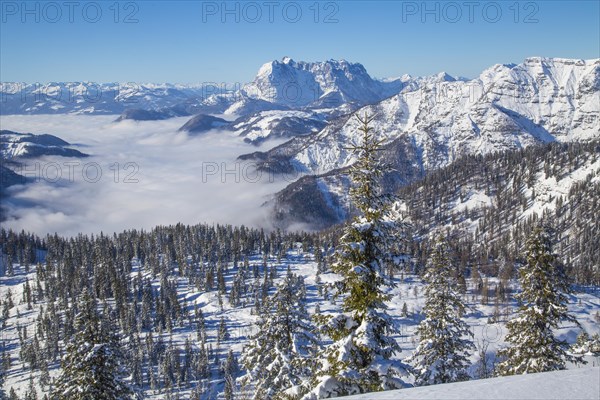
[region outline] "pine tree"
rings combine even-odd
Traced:
[[[408,317],[408,309],[406,301],[405,303],[404,301],[401,312],[403,317]]]
[[[297,393],[307,392],[302,386],[305,380],[309,377],[312,366],[311,362],[317,342],[313,327],[304,304],[305,298],[305,288],[303,278],[289,272],[278,286],[276,292],[268,299],[258,323],[258,330],[245,347],[240,360],[248,373],[244,381],[254,387],[253,399],[259,400],[280,399],[286,398],[288,389]]]
[[[217,341],[218,345],[223,341],[225,341],[229,339],[229,332],[227,326],[227,324],[224,318],[225,317],[221,317],[219,324],[217,335]]]
[[[552,330],[557,328],[562,321],[578,322],[568,312],[566,294],[570,292],[570,286],[563,269],[552,250],[549,232],[537,227],[527,241],[526,264],[519,270],[519,279],[522,291],[515,296],[521,303],[516,317],[507,323],[508,333],[505,340],[511,345],[499,351],[498,355],[505,360],[498,364],[495,373],[499,375],[507,375],[532,373],[564,369],[567,361],[574,359],[567,354],[567,342],[556,339]]]
[[[585,330],[582,330],[578,336],[575,344],[571,345],[570,352],[575,355],[591,355],[596,357],[600,356],[600,333],[595,333],[591,338]],[[588,363],[581,358],[583,357],[577,357],[577,361],[585,364]]]
[[[457,285],[452,273],[453,269],[449,257],[446,243],[441,237],[437,243],[424,277],[426,283],[425,292],[425,305],[423,309],[426,318],[417,326],[417,331],[420,341],[415,351],[408,361],[412,366],[416,385],[424,385],[454,382],[468,379],[467,367],[469,366],[469,351],[475,348],[469,337],[473,336],[467,324],[462,319],[465,312],[465,306],[460,295],[455,289]]]
[[[0,400],[4,400],[7,398],[6,394],[4,390],[5,374],[4,363],[0,361]],[[0,349],[1,349],[2,358],[4,358],[4,352],[5,354],[4,345],[2,342]]]
[[[24,399],[27,400],[38,400],[38,396],[36,388],[34,384],[33,376],[31,375],[30,374],[28,388],[25,395]]]
[[[224,379],[225,383],[223,395],[225,399],[226,400],[234,400],[235,386],[235,380],[233,376],[229,373],[225,371]]]
[[[80,299],[78,307],[79,311],[75,320],[75,335],[67,345],[66,353],[62,361],[62,370],[51,396],[52,399],[69,400],[123,400],[132,398],[133,392],[121,379],[121,370],[117,340],[115,335],[108,333],[100,326],[100,319],[95,300],[85,290]]]
[[[230,373],[228,374],[233,375],[237,374],[239,367],[237,359],[234,354],[232,350],[233,349],[229,349],[226,361],[224,365],[224,373]]]
[[[235,391],[235,376],[237,372],[238,368],[237,360],[234,355],[232,350],[230,349],[228,353],[227,359],[224,366],[224,378],[225,382],[224,393],[225,400],[233,400]]]
[[[406,374],[407,368],[403,363],[390,359],[402,350],[392,335],[398,332],[387,312],[385,302],[391,298],[384,292],[384,286],[391,283],[386,275],[389,265],[393,260],[390,250],[394,241],[394,233],[402,228],[391,214],[391,198],[381,193],[379,183],[385,170],[378,157],[378,153],[381,149],[381,141],[376,140],[369,125],[374,117],[366,114],[363,118],[357,115],[361,134],[361,143],[351,147],[357,158],[350,174],[353,185],[350,190],[350,197],[359,214],[346,228],[336,253],[336,261],[330,268],[342,277],[335,285],[336,297],[343,297],[343,312],[336,315],[323,315],[319,320],[324,332],[334,341],[321,353],[321,365],[313,382],[313,389],[304,399],[327,398],[404,387],[400,376]]]

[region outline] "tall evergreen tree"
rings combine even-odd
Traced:
[[[124,400],[133,398],[133,392],[126,383],[121,380],[121,367],[116,336],[101,327],[101,321],[95,300],[85,289],[79,301],[78,312],[75,321],[75,335],[67,345],[66,353],[62,361],[62,370],[51,396],[52,399],[61,400]]]
[[[278,286],[272,297],[268,299],[262,315],[258,323],[258,332],[252,337],[250,342],[244,349],[241,359],[243,365],[247,372],[246,382],[254,387],[253,399],[259,400],[280,399],[289,398],[294,393],[298,394],[307,391],[303,386],[305,380],[309,377],[311,369],[311,362],[317,342],[313,327],[304,304],[305,298],[305,287],[303,278],[289,272]]]
[[[570,292],[570,286],[564,271],[552,249],[549,232],[538,227],[534,229],[526,244],[526,264],[519,270],[519,279],[522,291],[515,296],[521,303],[516,317],[507,323],[508,333],[505,340],[511,345],[499,351],[498,355],[505,360],[497,364],[496,375],[509,375],[540,372],[564,369],[566,362],[574,358],[567,354],[568,347],[567,343],[556,338],[553,332],[563,320],[578,323],[568,312],[566,294]]]
[[[343,298],[343,312],[333,315],[324,315],[321,319],[323,330],[334,342],[322,351],[321,364],[313,383],[313,390],[304,398],[309,399],[334,397],[403,387],[404,383],[400,377],[408,372],[404,363],[392,360],[392,356],[402,350],[392,335],[397,332],[392,319],[387,315],[385,302],[390,298],[384,291],[384,287],[389,281],[386,272],[390,263],[394,260],[390,251],[395,233],[401,228],[391,214],[391,198],[381,193],[379,183],[385,170],[379,159],[378,153],[381,149],[381,142],[375,138],[370,125],[374,117],[366,114],[362,118],[357,114],[362,141],[351,148],[358,158],[351,170],[351,178],[353,185],[350,191],[351,199],[359,214],[346,228],[336,254],[336,261],[330,268],[342,277],[335,285],[336,295]]]
[[[37,392],[32,375],[30,375],[28,388],[25,394],[24,399],[25,400],[38,400],[38,396]]]
[[[3,361],[5,352],[4,345],[4,343],[0,343],[0,349],[1,353],[0,362],[0,400],[4,400],[8,397],[7,396],[4,389],[5,375],[6,374],[4,365]]]
[[[235,385],[235,376],[238,369],[237,360],[234,355],[232,350],[230,348],[223,370],[225,383],[224,388],[224,394],[225,400],[233,400],[236,388]]]
[[[456,281],[453,277],[453,267],[449,258],[446,242],[441,237],[437,243],[424,277],[426,283],[425,292],[425,305],[423,309],[426,318],[417,326],[417,331],[420,341],[415,351],[408,361],[412,365],[416,385],[424,385],[454,382],[468,379],[469,351],[474,350],[474,346],[469,337],[473,336],[467,324],[462,318],[465,312],[465,306],[459,293],[454,289],[458,287]]]

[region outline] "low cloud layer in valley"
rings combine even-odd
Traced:
[[[27,161],[25,169],[15,171],[37,179],[32,184],[12,186],[2,203],[7,219],[2,222],[2,227],[35,232],[40,234],[53,233],[66,234],[112,232],[133,228],[149,229],[158,224],[193,223],[201,222],[241,224],[268,227],[266,211],[260,207],[270,195],[290,183],[284,179],[273,179],[265,174],[258,176],[251,165],[236,162],[238,155],[262,149],[250,145],[229,132],[212,131],[195,138],[177,130],[188,118],[141,122],[125,121],[114,123],[115,116],[38,115],[34,116],[2,116],[0,120],[2,128],[19,132],[50,133],[70,142],[76,148],[91,156],[81,159],[54,157]]]

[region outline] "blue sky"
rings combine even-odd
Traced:
[[[577,58],[600,58],[600,1],[404,1],[228,1],[121,1],[74,1],[70,7],[61,0],[54,2],[26,2],[1,0],[0,79],[6,81],[40,82],[85,80],[98,82],[125,81],[148,82],[248,82],[263,63],[286,56],[299,60],[343,59],[362,63],[373,77],[390,77],[404,74],[425,75],[445,71],[453,75],[472,77],[495,63],[517,63],[529,56]]]

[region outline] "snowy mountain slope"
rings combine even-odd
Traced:
[[[434,232],[450,230],[470,243],[481,248],[482,254],[501,252],[515,257],[531,222],[542,218],[555,229],[560,241],[561,251],[569,262],[591,272],[600,262],[600,244],[597,232],[600,221],[595,217],[600,211],[597,200],[600,192],[600,148],[598,140],[587,143],[551,144],[484,156],[469,156],[461,158],[448,166],[425,175],[413,164],[395,164],[396,171],[384,175],[383,183],[385,190],[396,193],[399,199],[398,207],[409,217],[418,235],[426,238]],[[278,193],[266,206],[271,208],[275,224],[281,227],[299,226],[315,229],[325,228],[344,221],[351,212],[348,196],[349,186],[346,170],[342,169],[320,175],[302,177]],[[390,157],[390,147],[382,152],[385,160]],[[405,155],[391,154],[396,159],[411,159]],[[579,279],[589,279],[590,275],[582,274]]]
[[[245,142],[257,145],[269,139],[284,138],[307,135],[318,131],[326,125],[327,115],[308,111],[284,110],[270,110],[257,112],[237,119],[233,121],[228,121],[222,118],[204,114],[197,114],[185,123],[179,130],[194,133],[199,133],[214,129],[221,129],[231,131],[242,138]]]
[[[69,143],[56,136],[45,134],[20,133],[8,130],[0,130],[0,197],[4,197],[7,193],[6,189],[10,186],[27,183],[33,180],[31,176],[27,177],[18,173],[23,159],[28,159],[46,156],[53,156],[83,158],[89,156],[88,155],[70,147]],[[0,207],[0,222],[5,218],[4,210]]]
[[[219,128],[226,126],[230,123],[222,118],[215,117],[210,115],[198,114],[186,122],[178,131],[183,131],[196,134],[206,132],[212,129]]]
[[[178,106],[187,106],[192,107],[195,103],[199,103],[206,95],[205,85],[113,83],[75,82],[55,82],[44,84],[35,83],[30,84],[11,82],[1,82],[0,87],[0,94],[3,100],[0,114],[63,114],[67,113],[97,115],[102,114],[120,114],[127,109],[158,110]]]
[[[472,232],[478,229],[480,225],[481,210],[485,209],[508,215],[513,214],[517,220],[526,220],[535,215],[539,217],[545,214],[559,214],[564,206],[577,207],[585,205],[590,199],[580,197],[579,189],[583,186],[591,190],[600,185],[600,142],[596,141],[585,144],[560,145],[554,144],[480,158],[474,157],[464,159],[444,169],[434,172],[422,181],[400,189],[399,193],[401,208],[419,208],[418,213],[424,217],[420,222],[428,228],[445,227]],[[418,204],[427,197],[432,205]],[[434,207],[438,215],[435,222],[431,216]]]
[[[445,74],[436,79],[422,80],[418,85],[406,88],[399,94],[355,112],[378,115],[373,124],[374,131],[387,143],[405,135],[414,148],[415,159],[426,171],[439,168],[466,154],[483,154],[553,141],[563,142],[590,139],[598,136],[600,129],[600,60],[577,60],[542,58],[530,58],[518,65],[497,65],[485,71],[476,79],[468,81],[449,79]],[[261,157],[265,168],[274,160],[286,164],[283,170],[292,168],[299,172],[317,174],[349,166],[356,160],[345,148],[358,139],[357,120],[349,117],[342,125],[334,124],[328,126],[318,133],[276,148]]]
[[[275,138],[287,138],[306,135],[321,130],[326,124],[326,116],[318,113],[307,111],[293,111],[266,111],[239,118],[230,125],[229,129],[234,131],[246,141],[250,143],[257,144],[265,140]]]
[[[243,96],[239,92],[229,98],[233,100],[233,102],[225,103],[226,106],[222,113],[232,115],[243,116],[263,111],[278,110],[288,110],[289,107],[271,102],[261,99],[252,98]]]
[[[295,181],[274,195],[273,199],[266,203],[265,207],[272,207],[272,214],[275,225],[283,228],[298,225],[306,229],[319,229],[326,228],[346,220],[352,211],[350,205],[349,195],[350,183],[348,176],[348,167],[333,170],[323,174],[302,176],[287,165],[282,154],[281,159],[269,164],[268,168],[285,173],[287,178]],[[420,164],[413,160],[418,159],[417,149],[404,137],[400,137],[382,147],[381,156],[383,161],[392,166],[392,170],[383,175],[382,184],[387,192],[396,192],[399,188],[423,178],[425,172]],[[257,157],[256,152],[248,157]],[[279,147],[285,149],[285,144]]]
[[[27,158],[38,157],[48,155],[56,155],[66,157],[86,157],[87,155],[75,149],[69,148],[69,143],[55,136],[47,134],[36,135],[29,133],[20,133],[7,130],[2,130],[0,133],[0,158],[7,160],[18,158]]]
[[[520,400],[524,399],[531,400],[565,399],[594,400],[600,398],[600,367],[583,367],[578,369],[505,377],[492,378],[483,380],[436,385],[345,397],[348,400],[399,400],[403,399],[420,400],[434,399],[479,400]]]

